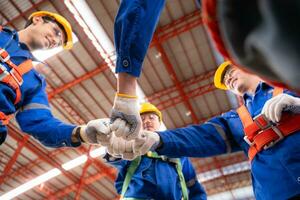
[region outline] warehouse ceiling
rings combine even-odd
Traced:
[[[114,20],[120,1],[114,0],[0,0],[0,18],[3,24],[19,30],[23,28],[27,17],[33,12],[39,10],[47,10],[59,13],[67,18],[72,25],[74,34],[77,39],[73,49],[69,51],[58,49],[53,52],[35,52],[35,56],[43,62],[36,65],[37,70],[45,76],[48,84],[47,90],[53,114],[58,118],[66,122],[76,124],[83,124],[93,119],[108,117],[111,109],[116,88],[116,77],[114,73],[115,61],[115,53],[113,45],[113,28]],[[149,101],[156,105],[163,112],[163,122],[168,129],[176,128],[199,123],[229,110],[236,105],[235,97],[215,88],[213,84],[213,75],[220,61],[216,61],[216,56],[202,22],[201,13],[195,0],[169,0],[164,9],[146,57],[142,74],[138,82],[141,89],[141,101]],[[0,197],[25,183],[41,175],[47,173],[48,180],[18,195],[14,199],[81,199],[85,200],[98,199],[118,199],[119,197],[114,188],[114,180],[116,176],[116,170],[105,163],[101,156],[103,152],[103,147],[83,145],[79,148],[74,149],[70,148],[52,149],[43,147],[39,142],[20,131],[17,124],[13,122],[9,127],[8,139],[0,148]],[[248,161],[242,152],[210,158],[192,158],[199,179],[205,188],[210,199],[253,199]],[[65,166],[74,159],[78,159],[71,163]]]

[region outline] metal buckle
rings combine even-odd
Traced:
[[[273,141],[268,144],[267,144],[262,148],[267,149],[273,146],[284,138],[283,134],[281,132],[277,127],[276,125],[278,124],[275,124],[267,119],[267,117],[263,114],[261,114],[259,115],[254,118],[254,122],[258,125],[259,128],[260,126],[261,131],[257,134],[259,134],[266,130],[271,129],[277,134],[279,138],[277,140]],[[262,116],[264,120],[267,123],[264,127],[263,125],[259,123],[258,118],[260,117]]]
[[[266,130],[271,129],[277,134],[279,138],[278,139],[273,141],[268,144],[267,144],[262,148],[267,149],[273,146],[284,138],[284,135],[282,133],[273,122],[269,121],[264,114],[263,114],[256,116],[253,120],[261,130],[256,134],[258,135],[260,134]],[[254,143],[254,140],[252,143],[246,135],[244,137],[244,141],[250,145],[251,147]],[[267,124],[266,125],[262,125],[258,120],[259,117],[261,117],[261,115]]]
[[[268,120],[268,119],[264,114],[261,114],[253,118],[253,120],[261,130],[264,130],[269,128],[274,125],[273,124],[271,121]],[[264,126],[258,121],[258,117],[259,118],[262,117],[263,117],[264,121],[268,123]]]
[[[284,135],[282,133],[276,126],[272,125],[270,128],[277,134],[279,138],[278,139],[273,141],[268,144],[267,144],[263,147],[264,149],[265,150],[273,146],[284,138]]]
[[[9,71],[10,74],[20,87],[23,83],[23,80],[21,76],[21,80],[20,82],[14,74],[15,70],[13,69],[11,69],[10,73]],[[17,72],[16,71],[16,73],[17,73]]]
[[[255,143],[253,142],[251,142],[246,135],[245,135],[243,139],[244,139],[245,142],[249,144],[249,146],[251,146]]]
[[[10,59],[10,57],[8,54],[7,57],[5,58],[4,59],[1,55],[1,54],[7,50],[3,49],[0,49],[0,56],[0,60],[5,63]]]
[[[0,65],[0,69],[3,71],[0,75],[0,81],[8,75],[9,75],[9,73],[6,68],[6,67],[1,64]]]

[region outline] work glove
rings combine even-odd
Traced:
[[[110,140],[110,143],[107,148],[107,152],[112,156],[116,158],[121,158],[127,160],[134,160],[138,155],[133,152],[134,140],[128,141],[120,137],[116,137],[113,133],[112,136]]]
[[[265,104],[263,108],[261,113],[265,115],[269,120],[275,123],[280,121],[282,114],[283,111],[287,111],[291,112],[295,114],[300,114],[300,98],[291,96],[291,95],[286,94],[282,93],[268,100]]]
[[[139,106],[137,97],[133,97],[121,94],[117,94],[115,98],[114,103],[112,110],[111,117],[111,127],[110,125],[111,130],[115,132],[116,137],[121,137],[127,140],[131,140],[136,138],[138,135],[142,127],[142,123],[139,112]]]
[[[134,153],[136,153],[138,155],[143,155],[145,154],[149,151],[155,151],[155,149],[159,146],[160,142],[160,137],[158,133],[150,131],[144,130],[143,130],[138,138],[135,139],[134,144]]]
[[[80,134],[80,136],[83,141],[83,142],[91,144],[100,144],[104,146],[105,146],[109,145],[111,136],[111,131],[109,126],[110,120],[109,118],[104,118],[102,119],[98,119],[89,121],[87,125],[81,127]]]

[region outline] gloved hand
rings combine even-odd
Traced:
[[[136,98],[129,98],[125,96],[127,95],[117,94],[115,98],[114,103],[112,110],[111,117],[111,125],[110,127],[113,132],[114,130],[117,137],[121,137],[127,140],[135,139],[138,135],[140,131],[142,126],[142,122],[140,117],[139,110],[138,99]]]
[[[142,130],[140,135],[139,138],[136,138],[134,144],[134,152],[139,155],[143,155],[147,153],[149,151],[155,151],[155,149],[159,146],[160,142],[160,137],[158,133],[150,131],[144,130]]]
[[[265,104],[263,108],[261,113],[265,115],[269,120],[275,123],[280,121],[282,114],[283,111],[288,111],[292,112],[296,114],[300,114],[300,98],[291,96],[291,95],[286,94],[282,93],[268,100]]]
[[[133,150],[134,140],[128,141],[120,137],[116,137],[113,133],[112,136],[110,140],[110,143],[107,148],[107,152],[112,156],[116,158],[121,158],[127,160],[134,160],[138,155],[133,152]]]
[[[82,138],[83,142],[91,144],[100,144],[104,146],[105,146],[109,145],[111,136],[111,131],[109,126],[110,120],[109,118],[104,118],[102,119],[90,120],[86,126],[82,126],[80,132],[80,137]]]

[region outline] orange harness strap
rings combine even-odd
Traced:
[[[2,123],[2,125],[7,125],[13,116],[13,114],[9,115],[7,115],[0,111],[0,120]]]
[[[243,105],[236,110],[242,122],[244,129],[245,134],[244,139],[250,146],[248,153],[249,160],[252,161],[256,154],[262,150],[267,149],[274,145],[285,137],[295,132],[300,129],[300,114],[292,114],[284,113],[279,123],[275,125],[266,119],[265,115],[259,115],[253,119],[250,114],[245,105]],[[273,92],[273,97],[283,92],[283,88],[275,88]]]
[[[16,98],[14,104],[17,104],[21,99],[21,93],[20,86],[21,86],[23,82],[23,78],[22,77],[23,75],[31,70],[33,66],[32,64],[32,60],[27,60],[22,63],[18,66],[17,66],[10,60],[10,56],[6,50],[0,48],[0,60],[2,63],[6,63],[11,69],[9,72],[5,67],[0,64],[0,81],[7,84],[15,90],[16,94]]]
[[[32,60],[27,60],[22,63],[18,66],[17,66],[10,60],[10,56],[6,50],[0,48],[0,82],[2,82],[10,86],[16,93],[16,98],[13,104],[17,104],[21,99],[21,91],[20,86],[22,85],[23,81],[23,80],[22,76],[31,70],[33,66],[32,64]],[[3,125],[7,125],[12,117],[13,117],[13,114],[9,115],[7,115],[4,113],[0,111],[0,121],[1,121]],[[11,69],[9,72],[6,67],[1,64],[2,63],[6,63]],[[2,27],[0,25],[0,32]]]

